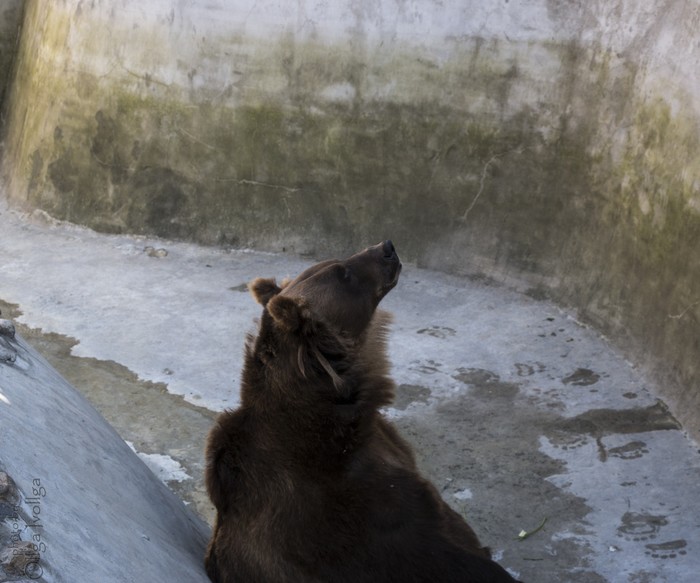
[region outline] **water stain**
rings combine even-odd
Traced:
[[[670,430],[676,430],[681,428],[680,424],[673,416],[663,402],[659,401],[655,404],[645,408],[617,409],[594,409],[568,419],[562,420],[559,426],[568,431],[578,433],[585,433],[596,436],[601,436],[613,434],[619,434],[642,433],[651,431]]]
[[[502,381],[495,372],[484,369],[465,368],[456,372],[455,377],[469,385],[469,390],[459,392],[451,398],[440,400],[433,406],[420,411],[420,415],[405,414],[395,421],[401,432],[414,446],[419,466],[446,497],[447,502],[467,518],[488,545],[514,537],[522,529],[548,516],[546,528],[531,540],[527,550],[506,550],[509,563],[523,581],[562,581],[562,570],[555,564],[560,561],[577,565],[586,560],[590,549],[584,548],[573,539],[559,540],[550,537],[552,533],[576,530],[591,512],[584,499],[558,488],[547,478],[566,472],[566,464],[541,452],[538,446],[543,427],[556,422],[560,418],[554,413],[520,398],[483,398],[490,391],[507,389],[514,393],[516,387]],[[602,583],[606,581],[588,570],[584,575],[566,570],[566,581],[572,583]]]
[[[452,378],[472,386],[472,395],[482,398],[514,398],[519,392],[519,385],[512,383],[501,381],[499,375],[488,370],[477,368],[460,368]]]
[[[398,385],[398,387],[394,401],[393,408],[401,410],[406,410],[408,406],[414,403],[428,404],[428,399],[431,395],[431,390],[425,387],[419,385],[405,384]]]
[[[442,339],[448,338],[456,335],[456,331],[452,328],[439,326],[430,326],[432,327],[420,329],[416,332],[419,334],[423,334]]]
[[[457,373],[452,377],[466,384],[475,385],[473,386],[481,385],[492,382],[497,382],[499,379],[498,375],[485,369],[475,368],[460,368]]]
[[[576,386],[589,386],[597,383],[600,379],[600,375],[592,370],[584,368],[578,368],[578,369],[566,377],[561,380],[565,384],[570,384]]]
[[[626,512],[621,519],[621,524],[617,530],[618,536],[630,541],[639,542],[654,539],[658,536],[661,528],[668,525],[668,521],[666,516],[647,514],[632,512]]]
[[[537,301],[546,301],[550,299],[551,293],[546,287],[539,285],[541,286],[532,287],[528,289],[524,292],[525,295]]]
[[[249,292],[248,283],[246,282],[229,288],[231,291],[242,292]]]
[[[633,441],[621,446],[609,449],[607,453],[610,456],[625,460],[637,459],[650,452],[649,451],[645,442],[639,441]]]
[[[629,574],[628,579],[627,578],[628,583],[657,583],[658,579],[656,574],[645,570],[639,570]]]
[[[425,374],[433,374],[438,372],[442,364],[431,359],[423,361],[414,361],[411,367],[412,369]]]
[[[581,445],[585,444],[586,440],[581,440],[581,436],[587,436],[596,440],[600,461],[607,461],[609,454],[626,459],[631,459],[635,455],[640,458],[643,453],[647,453],[646,446],[643,442],[635,442],[607,451],[602,441],[603,436],[619,434],[633,434],[654,431],[677,430],[681,428],[679,422],[673,417],[664,403],[660,401],[653,405],[645,408],[636,408],[619,410],[615,409],[598,409],[587,411],[575,417],[558,421],[553,427],[553,431],[550,438],[554,445],[568,449],[573,440]]]
[[[171,481],[167,485],[192,507],[203,518],[211,523],[214,512],[205,490],[203,479],[204,465],[203,454],[205,438],[215,416],[214,412],[187,402],[183,397],[168,393],[166,384],[140,380],[134,372],[115,362],[71,355],[71,349],[79,342],[73,338],[32,328],[16,323],[17,331],[72,385],[80,391],[117,431],[122,438],[134,444],[137,451],[148,454],[157,453],[170,456],[182,465],[192,479],[179,482]],[[0,309],[5,317],[15,319],[22,314],[18,306],[0,300]]]
[[[537,362],[531,363],[515,363],[516,372],[519,377],[526,377],[534,375],[536,372],[541,373],[545,371],[546,367],[543,363]]]
[[[677,540],[670,541],[663,543],[656,543],[644,545],[647,550],[645,554],[654,558],[669,559],[673,559],[687,554],[686,548],[687,546],[687,541],[683,539],[679,539]]]

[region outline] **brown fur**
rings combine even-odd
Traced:
[[[392,401],[394,392],[385,347],[390,315],[375,307],[397,281],[401,265],[389,241],[340,262],[323,262],[280,287],[271,279],[257,279],[251,285],[251,292],[264,307],[258,334],[247,341],[239,409],[221,413],[210,433],[206,450],[206,486],[218,513],[205,561],[210,579],[217,583],[313,583],[512,582],[512,578],[490,558],[490,554],[463,519],[443,502],[435,488],[418,473],[410,447],[378,411]]]

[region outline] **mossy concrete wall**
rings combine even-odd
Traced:
[[[12,67],[16,53],[22,19],[24,0],[3,0],[0,3],[0,112],[2,112],[2,108],[8,85],[11,78]]]
[[[574,306],[667,382],[669,398],[690,429],[700,432],[700,146],[699,4],[688,0],[582,2],[546,0],[347,0],[287,2],[232,0],[197,2],[120,0],[29,0],[6,132],[5,168],[11,200],[102,231],[146,233],[216,244],[324,255],[348,252],[385,237],[394,239],[407,260],[447,271],[526,281],[532,291]]]

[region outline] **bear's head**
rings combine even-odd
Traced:
[[[347,337],[358,338],[367,327],[379,303],[397,283],[401,268],[401,263],[391,241],[386,241],[362,251],[344,260],[330,260],[319,263],[307,269],[294,279],[278,286],[274,279],[258,278],[249,285],[256,300],[267,309],[277,325],[291,332],[301,331],[309,319],[322,322],[335,331]]]
[[[274,279],[258,278],[248,286],[256,300],[265,308],[261,328],[270,339],[266,344],[265,351],[280,356],[289,345],[297,347],[296,361],[301,373],[305,376],[309,358],[319,363],[337,385],[339,381],[337,366],[351,348],[363,342],[379,303],[397,283],[401,269],[401,263],[392,243],[388,240],[364,250],[344,260],[327,260],[312,266],[293,279],[278,286]]]

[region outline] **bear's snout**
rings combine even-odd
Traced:
[[[349,261],[364,255],[368,255],[374,258],[374,261],[378,261],[383,267],[388,268],[386,272],[391,275],[390,279],[396,279],[401,269],[401,263],[399,257],[391,240],[386,240],[376,245],[370,247],[350,258]]]
[[[395,250],[395,248],[391,240],[385,240],[382,246],[384,253],[384,259],[391,261],[398,260],[398,256]]]

